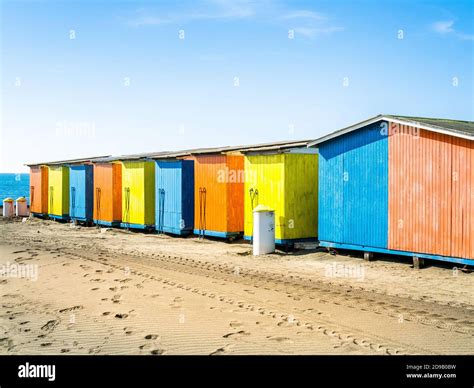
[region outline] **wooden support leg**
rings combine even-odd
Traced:
[[[367,261],[372,261],[374,260],[374,256],[373,252],[364,252],[364,260]]]
[[[422,258],[416,257],[418,256],[413,256],[413,265],[414,269],[419,269],[423,268],[424,264],[424,259]]]

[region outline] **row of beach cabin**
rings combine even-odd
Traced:
[[[31,213],[58,219],[84,221],[101,225],[154,230],[159,232],[179,235],[192,234],[232,239],[241,236],[251,241],[253,233],[253,210],[260,204],[275,211],[275,239],[277,244],[291,245],[297,241],[318,240],[321,246],[336,249],[360,250],[367,254],[378,253],[405,255],[420,259],[431,259],[474,265],[474,122],[380,115],[312,141],[282,142],[249,146],[213,148],[40,163],[31,165]]]

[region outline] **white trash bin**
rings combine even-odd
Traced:
[[[263,205],[259,205],[253,209],[253,255],[256,256],[275,252],[275,215],[274,210]]]
[[[3,200],[3,217],[13,217],[14,215],[14,200],[11,198],[7,198]]]
[[[19,217],[23,217],[28,216],[28,214],[27,201],[25,197],[18,197],[16,201],[16,216]]]

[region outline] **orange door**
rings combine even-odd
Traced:
[[[239,233],[243,232],[244,226],[244,156],[238,155],[210,154],[212,155],[196,155],[182,158],[185,159],[194,160],[195,185],[194,189],[195,195],[195,212],[194,227],[195,231],[201,229],[212,232],[235,233]]]
[[[48,212],[48,167],[44,166],[36,166],[30,168],[30,210],[32,213],[47,214]]]
[[[109,222],[116,222],[121,221],[121,208],[122,204],[121,197],[121,165],[118,163],[103,163],[99,164],[94,164],[94,219],[97,220]]]
[[[191,157],[194,161],[195,181],[195,229],[203,229],[208,231],[223,232],[227,232],[227,182],[222,178],[226,170],[226,155],[200,155]]]

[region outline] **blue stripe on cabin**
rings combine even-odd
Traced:
[[[239,232],[226,232],[214,231],[206,230],[194,229],[193,233],[196,235],[202,235],[211,237],[226,238],[234,238],[239,236],[242,234]]]
[[[387,248],[388,240],[388,137],[381,132],[380,122],[329,140],[319,145],[319,239],[323,241],[383,248]]]
[[[153,225],[148,225],[132,223],[121,222],[119,225],[121,228],[130,229],[147,230],[149,231],[154,230],[155,226]]]
[[[120,226],[121,222],[117,221],[111,221],[113,222],[107,221],[106,221],[94,219],[94,221],[93,219],[94,224],[104,226],[114,227],[115,226]]]
[[[61,216],[52,214],[48,214],[48,217],[52,219],[57,220],[68,221],[70,219],[69,215],[63,215]]]
[[[91,221],[93,217],[93,165],[81,165],[79,166],[70,166],[70,173],[69,180],[70,188],[69,193],[70,197],[69,206],[69,214],[71,219],[83,221]]]
[[[184,160],[162,161],[156,161],[155,176],[156,193],[155,198],[156,202],[155,211],[156,215],[155,226],[157,231],[181,235],[192,233],[194,225],[194,162],[191,160]]]

